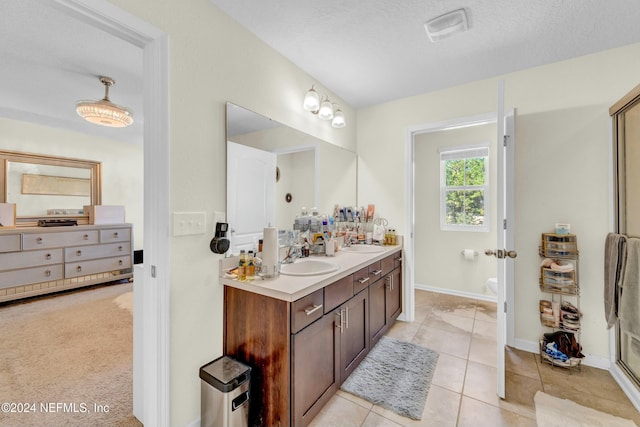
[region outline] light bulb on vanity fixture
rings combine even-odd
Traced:
[[[116,83],[111,77],[100,76],[99,80],[105,87],[105,95],[103,99],[95,101],[89,100],[78,101],[76,105],[76,111],[82,118],[89,122],[103,126],[116,127],[125,127],[133,124],[133,115],[128,109],[112,103],[109,99],[109,87]]]
[[[327,121],[331,121],[332,127],[337,128],[345,127],[346,123],[344,114],[338,106],[334,111],[334,104],[329,100],[327,96],[321,97],[312,85],[311,89],[309,89],[305,95],[303,103],[303,108],[315,115],[322,120]]]

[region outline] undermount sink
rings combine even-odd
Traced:
[[[301,260],[293,263],[280,265],[280,273],[284,275],[297,276],[308,276],[325,274],[336,271],[339,269],[338,265],[332,262],[317,260]]]
[[[379,253],[384,251],[384,248],[379,246],[367,245],[353,245],[347,247],[341,248],[341,250],[347,252],[367,254],[374,253]]]

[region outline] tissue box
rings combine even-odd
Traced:
[[[89,224],[101,225],[104,224],[121,224],[125,223],[125,215],[124,206],[108,205],[89,205],[84,207],[84,213],[89,215]]]

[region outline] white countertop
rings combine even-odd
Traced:
[[[318,259],[333,262],[340,267],[337,271],[321,275],[305,276],[292,276],[280,274],[279,278],[265,279],[258,277],[252,282],[241,281],[220,276],[220,283],[223,285],[245,290],[274,298],[292,302],[328,285],[359,270],[372,263],[402,250],[402,245],[394,246],[381,246],[382,252],[372,253],[356,253],[340,250],[332,257],[327,257],[323,255],[313,255],[308,259]],[[233,266],[228,264],[230,257],[220,261],[220,274],[224,274],[225,270]]]

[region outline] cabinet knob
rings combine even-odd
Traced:
[[[370,278],[369,277],[366,277],[358,279],[358,282],[362,284],[363,284],[370,280]]]
[[[323,306],[322,304],[316,305],[315,304],[311,306],[304,309],[306,315],[308,316],[312,314],[322,308]]]
[[[382,270],[381,269],[377,270],[376,270],[371,273],[374,274],[376,276],[380,275],[382,272]]]

